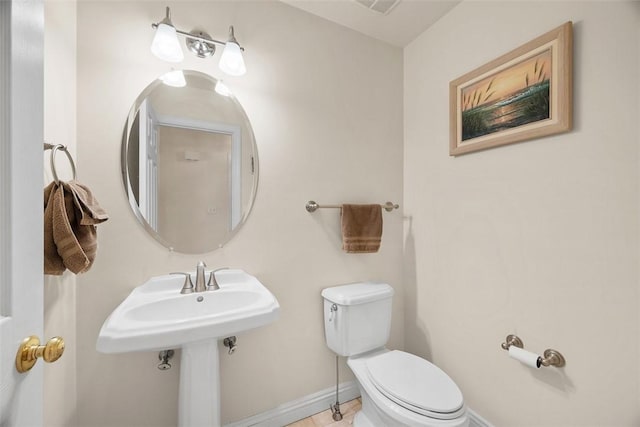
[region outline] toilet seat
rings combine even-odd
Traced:
[[[368,376],[375,387],[386,397],[397,404],[411,411],[427,417],[444,420],[459,418],[464,412],[462,392],[444,371],[424,359],[409,353],[395,350],[374,356],[366,360],[365,364]]]

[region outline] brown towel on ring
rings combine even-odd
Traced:
[[[45,197],[47,201],[44,218],[45,222],[45,274],[61,275],[66,268],[76,274],[86,272],[93,264],[97,251],[97,241],[96,224],[106,221],[109,215],[98,205],[97,201],[88,188],[74,181],[68,183],[50,184],[45,190]]]
[[[53,235],[53,209],[54,205],[53,201],[53,197],[58,187],[56,183],[52,181],[44,190],[44,274],[51,275],[61,275],[66,268],[60,255],[58,254]]]
[[[341,210],[341,223],[343,242],[343,250],[348,253],[373,253],[378,251],[381,242],[382,230],[382,209],[379,204],[371,205],[361,205],[343,204]]]
[[[88,188],[74,180],[64,184],[66,190],[71,192],[73,196],[75,206],[80,212],[81,217],[80,222],[81,225],[95,225],[105,221],[108,219],[108,215],[99,205],[97,200]]]

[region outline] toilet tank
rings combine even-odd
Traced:
[[[325,336],[328,347],[340,356],[354,356],[378,348],[384,347],[389,337],[391,321],[393,288],[388,284],[380,282],[360,282],[351,284],[327,288],[322,291],[324,315]]]

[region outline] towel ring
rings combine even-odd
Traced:
[[[76,178],[76,168],[73,159],[66,146],[59,144],[50,144],[44,143],[44,150],[51,149],[52,151],[50,161],[51,170],[56,184],[60,184],[60,180],[57,174],[55,163],[55,157],[57,150],[62,150],[66,155],[68,159],[71,166],[73,179],[74,181]]]

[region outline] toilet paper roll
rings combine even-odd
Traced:
[[[538,354],[522,349],[513,345],[511,345],[508,350],[509,356],[530,367],[535,368],[540,368],[540,358]]]

